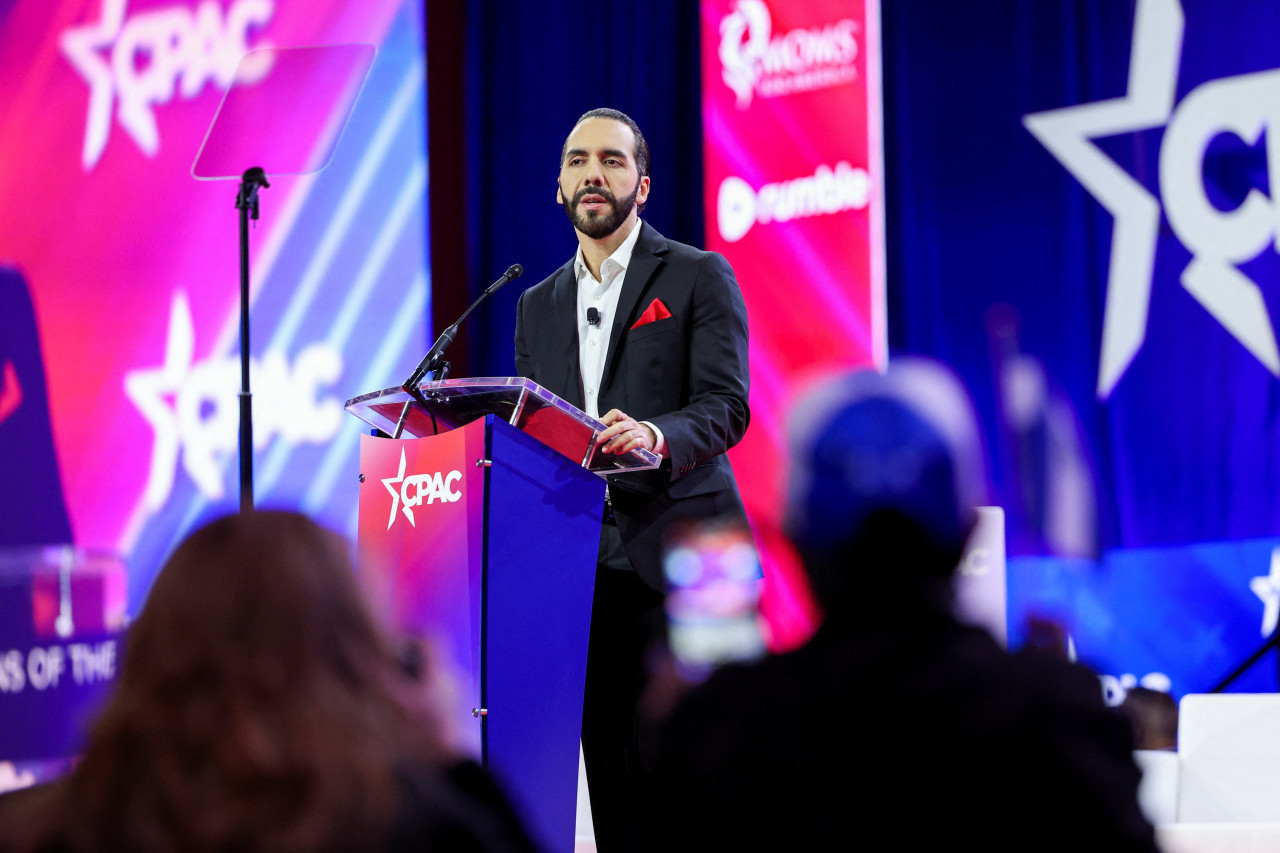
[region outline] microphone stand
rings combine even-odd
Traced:
[[[235,205],[239,210],[240,280],[240,347],[241,389],[238,396],[240,424],[239,441],[240,507],[242,513],[252,512],[254,508],[253,485],[253,437],[250,380],[249,261],[249,219],[259,220],[259,206],[258,189],[270,187],[265,171],[259,167],[252,167],[244,172]]]
[[[506,284],[522,275],[523,267],[519,264],[513,264],[469,306],[457,321],[444,330],[402,386],[411,396],[404,404],[391,439],[398,439],[402,433],[410,410],[415,401],[419,403],[431,414],[434,426],[434,413],[430,413],[430,405],[418,386],[429,373],[434,381],[441,380],[448,376],[449,363],[443,360],[443,352],[454,340],[460,325],[478,305]]]

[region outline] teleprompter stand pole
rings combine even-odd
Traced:
[[[239,439],[240,509],[243,514],[254,510],[253,482],[253,439],[250,379],[250,326],[249,313],[250,273],[249,250],[249,219],[259,220],[258,189],[270,187],[264,169],[253,167],[244,172],[235,204],[239,211],[240,277],[240,339],[241,389],[239,393],[240,432]]]

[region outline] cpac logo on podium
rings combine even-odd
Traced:
[[[1280,354],[1261,290],[1238,267],[1273,246],[1280,250],[1280,201],[1253,188],[1235,210],[1221,211],[1206,196],[1202,167],[1209,143],[1220,134],[1233,134],[1251,146],[1265,133],[1272,187],[1280,177],[1280,69],[1212,80],[1195,88],[1174,107],[1185,20],[1178,0],[1138,0],[1127,94],[1120,98],[1031,114],[1024,117],[1023,124],[1115,218],[1096,396],[1107,399],[1144,342],[1162,205],[1174,234],[1194,256],[1181,275],[1181,284],[1229,333],[1275,375],[1280,376]],[[1096,138],[1163,127],[1165,131],[1159,156],[1159,199],[1093,144]]]
[[[423,504],[429,505],[438,500],[449,503],[458,501],[463,496],[460,489],[455,490],[453,485],[462,479],[461,471],[453,470],[443,474],[439,472],[406,476],[406,454],[402,446],[398,474],[393,477],[380,479],[392,497],[392,504],[387,527],[388,531],[395,521],[397,509],[401,510],[412,526],[416,527],[416,523],[413,508]]]

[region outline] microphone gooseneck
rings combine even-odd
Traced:
[[[524,274],[521,264],[512,264],[500,278],[487,288],[482,293],[453,324],[444,330],[411,375],[401,386],[415,393],[418,385],[427,373],[434,373],[442,363],[444,351],[456,336],[458,327],[479,304],[506,284]]]

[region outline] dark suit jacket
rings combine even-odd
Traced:
[[[985,632],[959,624],[949,613],[915,609],[911,603],[881,598],[881,611],[864,622],[829,621],[806,646],[747,666],[725,666],[683,698],[658,735],[648,813],[655,816],[643,849],[673,853],[711,850],[837,850],[888,832],[898,843],[866,846],[870,849],[1023,851],[1157,851],[1154,834],[1136,799],[1140,774],[1132,755],[1132,737],[1123,719],[1104,705],[1095,673],[1036,653],[1005,654]]]
[[[685,516],[700,517],[742,513],[742,504],[725,452],[742,438],[749,421],[748,331],[745,304],[731,268],[722,256],[669,240],[644,222],[625,276],[610,337],[598,401],[601,415],[615,407],[638,420],[649,420],[662,431],[671,456],[658,471],[610,476],[610,493],[619,530],[630,561],[644,581],[657,590],[662,588],[661,555],[663,529],[672,521]],[[515,342],[517,372],[581,408],[584,404],[579,364],[575,278],[572,259],[554,274],[521,294]],[[631,329],[654,299],[660,299],[672,316]]]

